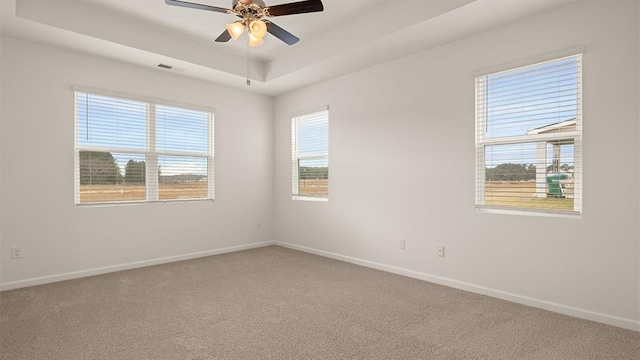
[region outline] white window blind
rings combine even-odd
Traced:
[[[75,91],[75,114],[76,134],[75,153],[76,159],[75,182],[76,204],[135,202],[202,199],[213,199],[213,112],[177,107],[149,102]]]
[[[502,209],[576,214],[581,212],[582,186],[582,115],[581,111],[582,65],[582,55],[568,57],[476,78],[476,207],[482,209]]]
[[[329,127],[328,108],[304,114],[292,118],[292,193],[294,197],[307,197],[323,199],[328,198],[329,188],[328,125]]]

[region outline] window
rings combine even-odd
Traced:
[[[329,188],[328,126],[328,107],[321,110],[312,112],[293,117],[292,122],[292,193],[294,199],[321,200],[328,200]]]
[[[76,204],[135,202],[204,199],[213,199],[213,112],[204,111],[142,101],[76,91],[75,96],[75,199]]]
[[[476,209],[501,209],[576,214],[581,213],[581,139],[582,127],[581,104],[581,54],[502,72],[476,77]]]

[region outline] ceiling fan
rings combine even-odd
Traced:
[[[248,28],[249,41],[249,45],[253,47],[259,46],[264,42],[263,38],[267,32],[289,45],[297,43],[300,39],[272,22],[262,18],[316,12],[322,12],[324,8],[321,0],[310,0],[271,6],[266,6],[263,0],[232,0],[232,9],[230,9],[178,0],[165,0],[166,4],[170,5],[230,14],[235,15],[241,19],[227,25],[227,29],[214,41],[219,42],[227,42],[231,39],[236,39],[243,33],[245,28]]]

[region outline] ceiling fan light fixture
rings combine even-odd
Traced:
[[[229,33],[232,39],[235,40],[241,35],[244,31],[245,26],[240,22],[233,22],[235,23],[227,24],[226,26]]]
[[[249,46],[252,47],[256,47],[261,45],[264,43],[264,39],[263,38],[259,38],[255,36],[250,32],[249,33]]]
[[[251,34],[257,38],[261,39],[266,35],[267,31],[267,27],[264,21],[260,20],[253,20],[249,25],[249,27]]]

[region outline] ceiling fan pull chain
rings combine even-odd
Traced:
[[[247,86],[251,86],[250,75],[250,57],[249,46],[249,42],[248,40],[246,45],[247,53],[247,81],[246,79]]]

